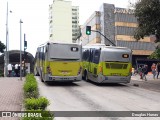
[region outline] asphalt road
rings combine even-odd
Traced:
[[[36,77],[39,85],[40,95],[43,96],[47,97],[50,101],[50,105],[49,105],[48,109],[52,111],[160,111],[160,93],[158,92],[148,90],[137,87],[135,87],[129,84],[110,84],[98,85],[91,82],[82,81],[70,84],[62,83],[58,83],[46,84],[41,82],[38,77]],[[76,117],[76,119],[74,115],[70,117],[57,117],[54,119],[59,120],[152,120],[159,120],[160,118],[154,117],[111,117]]]

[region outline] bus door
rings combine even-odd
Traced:
[[[92,64],[93,58],[93,50],[95,49],[90,49],[89,58],[88,71],[91,73],[93,73],[93,68],[92,70],[93,62]]]
[[[92,49],[90,57],[89,71],[90,72],[95,75],[97,75],[97,71],[99,60],[100,54],[100,50],[98,49]]]
[[[93,51],[93,59],[92,64],[93,62],[92,67],[92,73],[95,75],[97,75],[98,63],[99,63],[100,53],[100,49],[96,49],[94,50]]]

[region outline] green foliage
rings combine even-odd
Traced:
[[[38,91],[38,87],[36,79],[35,79],[33,74],[29,74],[26,76],[26,80],[23,87],[25,97],[28,98],[38,98],[39,92]]]
[[[53,118],[45,117],[26,117],[22,118],[22,120],[53,120]]]
[[[45,97],[41,97],[39,98],[35,99],[37,98],[31,98],[25,99],[25,106],[26,110],[39,110],[37,109],[45,110],[47,106],[48,104],[49,106],[49,102],[48,99],[44,98]]]
[[[152,35],[156,35],[157,39],[156,43],[157,42],[160,41],[160,0],[141,0],[135,4],[135,16],[137,17],[138,25],[139,23],[137,30],[136,30],[134,35],[135,39],[139,40],[140,39],[146,36]]]
[[[159,59],[160,57],[160,49],[156,49],[148,58],[153,59]]]
[[[26,97],[24,101],[24,106],[27,111],[25,111],[24,116],[23,115],[22,120],[53,120],[53,116],[54,117],[52,113],[48,111],[45,111],[45,110],[49,104],[49,103],[48,99],[44,97],[40,97],[38,98],[39,93],[38,90],[38,85],[36,80],[33,74],[27,74],[25,83],[24,84],[23,88],[25,97]],[[38,112],[39,113],[42,115],[40,117],[38,113],[38,116],[36,116]],[[32,116],[30,113],[33,113]],[[29,113],[29,114],[25,114],[27,113]],[[30,116],[28,115],[30,114]]]
[[[0,52],[3,53],[5,48],[6,48],[4,44],[0,41]]]
[[[3,77],[4,75],[2,70],[0,70],[0,77]]]

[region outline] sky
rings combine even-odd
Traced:
[[[35,56],[36,50],[39,45],[44,43],[49,40],[49,6],[52,2],[52,0],[8,0],[8,10],[13,12],[12,13],[8,12],[8,19],[9,39],[9,50],[20,50],[20,22],[19,24],[20,19],[24,22],[21,24],[22,28],[22,51],[23,49],[23,40],[24,32],[26,35],[27,45],[27,49],[26,51],[31,53],[34,57]],[[129,4],[128,0],[69,0],[67,1],[72,1],[72,5],[75,6],[79,6],[79,15],[80,25],[83,25],[85,22],[90,16],[94,11],[99,10],[100,6],[104,3],[108,3],[113,4],[117,7],[127,8]],[[6,44],[6,24],[7,0],[0,0],[0,41]],[[135,0],[130,0],[133,1]]]

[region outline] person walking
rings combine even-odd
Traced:
[[[146,75],[148,74],[148,65],[144,65],[142,68],[142,79],[146,79],[144,80],[147,81]]]
[[[135,70],[134,66],[133,68],[132,66],[132,76],[134,76]]]
[[[138,72],[139,76],[140,74],[140,79],[142,79],[142,69],[139,65]]]
[[[16,63],[15,68],[16,77],[18,77],[18,63],[17,65]]]
[[[156,73],[156,64],[154,62],[151,67],[152,72],[153,76],[153,79],[155,79]]]
[[[8,69],[8,77],[11,77],[12,67],[11,63],[10,65],[9,63],[7,67]]]
[[[157,80],[160,72],[160,63],[157,63],[156,69],[157,73]]]

